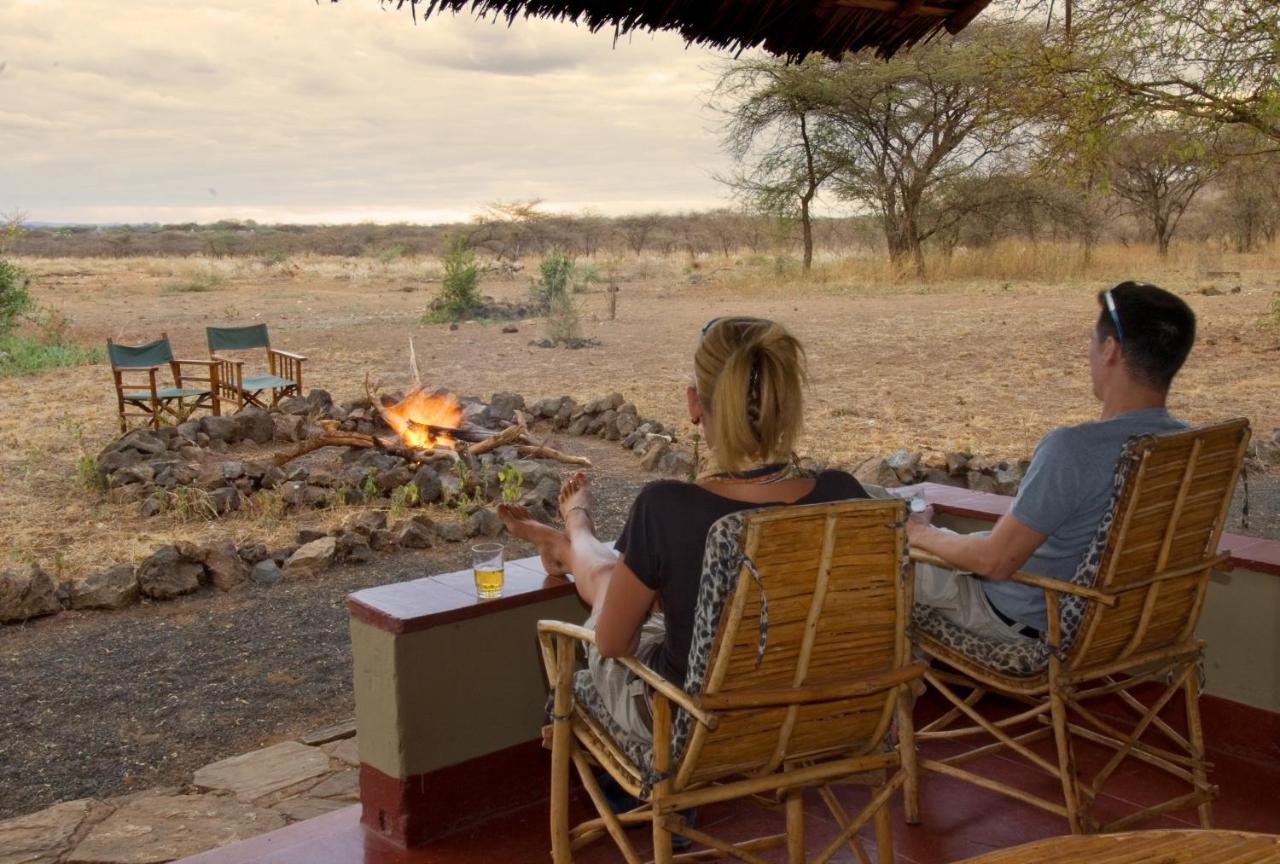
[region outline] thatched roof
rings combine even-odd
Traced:
[[[794,59],[816,52],[838,60],[844,53],[870,47],[886,57],[905,47],[929,38],[944,29],[954,34],[966,27],[991,0],[396,0],[397,7],[411,5],[416,15],[469,9],[475,13],[513,19],[518,16],[554,18],[582,23],[593,31],[608,27],[620,35],[636,30],[679,32],[688,42],[736,51],[756,47]]]

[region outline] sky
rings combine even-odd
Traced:
[[[33,222],[207,222],[225,218],[278,222],[443,222],[467,219],[494,201],[542,199],[549,210],[606,214],[699,209],[729,204],[728,190],[713,177],[730,169],[718,135],[722,119],[706,105],[725,54],[687,46],[674,34],[634,34],[614,44],[613,35],[557,22],[517,20],[512,26],[451,14],[415,24],[408,13],[368,0],[0,0],[0,212],[24,211]]]

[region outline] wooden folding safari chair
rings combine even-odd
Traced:
[[[267,324],[259,324],[239,327],[206,327],[206,335],[211,358],[219,363],[223,398],[236,404],[239,410],[250,404],[264,408],[275,405],[286,396],[302,396],[304,356],[271,347]],[[224,352],[265,349],[269,373],[245,376],[243,360],[226,357]],[[270,391],[270,403],[264,401],[263,394]]]
[[[154,428],[159,428],[166,414],[177,423],[183,421],[197,408],[208,407],[215,416],[220,415],[218,363],[211,360],[175,359],[166,333],[162,333],[160,339],[136,346],[118,344],[108,339],[108,355],[116,391],[121,432],[127,431],[129,417],[143,417]],[[158,376],[165,366],[169,367],[173,382],[172,386],[163,385]],[[198,367],[198,372],[185,371],[183,367]]]
[[[909,685],[923,670],[912,663],[904,630],[912,595],[904,560],[903,502],[879,500],[763,509],[726,516],[714,525],[707,540],[689,673],[682,690],[631,658],[620,660],[648,682],[652,693],[654,745],[620,744],[616,724],[604,709],[588,671],[577,671],[576,647],[594,641],[588,629],[549,620],[538,623],[540,646],[552,692],[551,830],[554,862],[571,862],[573,851],[607,834],[629,864],[642,861],[625,830],[643,824],[651,828],[656,864],[727,856],[760,864],[759,850],[785,845],[790,863],[827,861],[847,844],[865,862],[857,832],[873,817],[879,861],[894,860],[887,802],[905,781],[913,751]],[[786,833],[731,843],[686,823],[680,810],[744,797],[766,798],[785,811]],[[802,793],[815,786],[843,829],[811,859],[806,859]],[[569,828],[570,764],[576,769],[600,816]],[[621,815],[613,813],[592,771],[600,766],[642,805]],[[870,800],[854,818],[846,814],[831,786],[852,781],[873,786]],[[708,850],[672,856],[672,834],[684,835]],[[890,727],[896,713],[899,749],[889,743]]]
[[[983,742],[960,754],[910,763],[919,771],[932,771],[973,783],[1064,817],[1075,834],[1115,830],[1165,812],[1197,806],[1202,827],[1211,828],[1211,802],[1218,790],[1210,783],[1198,706],[1204,645],[1194,635],[1211,574],[1227,565],[1230,557],[1217,549],[1250,434],[1247,420],[1240,419],[1186,431],[1133,437],[1117,464],[1113,497],[1083,562],[1070,582],[1018,572],[1013,579],[1044,589],[1049,629],[1044,639],[998,644],[961,630],[924,605],[916,605],[911,638],[918,650],[955,670],[929,669],[925,680],[951,704],[949,712],[917,731],[918,741],[981,735]],[[1184,782],[1189,791],[1101,825],[1093,807],[1107,781],[1126,758],[1135,758]],[[1054,779],[1062,794],[1053,798],[962,765],[1001,751],[1020,758]],[[1074,750],[1080,741],[1102,746],[1110,757],[1090,778],[1080,775]],[[1185,733],[1162,715],[1180,690],[1185,700]],[[906,785],[907,821],[917,822],[917,776]],[[1044,738],[1054,741],[1054,753],[1037,752],[1033,745]],[[1005,697],[1004,708],[981,702],[989,693]],[[1023,706],[1008,712],[1008,699]],[[942,563],[914,552],[912,558]]]

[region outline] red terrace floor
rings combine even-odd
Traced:
[[[546,800],[541,800],[473,829],[436,842],[428,849],[402,851],[364,833],[358,823],[359,807],[355,806],[185,860],[184,864],[466,864],[519,864],[549,861]],[[894,833],[898,860],[904,864],[952,862],[998,849],[1065,833],[1065,821],[995,794],[935,774],[922,777],[921,802],[924,823],[913,827],[902,822],[899,798],[894,807]],[[1280,743],[1265,733],[1251,748],[1212,753],[1213,778],[1223,792],[1214,809],[1215,828],[1280,834]],[[744,802],[702,808],[698,824],[729,839],[782,831],[782,814]],[[1152,771],[1132,764],[1118,772],[1100,801],[1103,817],[1124,812],[1125,803],[1158,800],[1165,786]],[[835,834],[837,825],[814,794],[808,804],[808,847],[813,853]],[[1031,782],[1051,783],[1046,777],[1003,755],[986,759],[987,770],[1003,779],[1027,778]],[[606,841],[585,849],[574,859],[579,864],[604,864],[622,859]],[[1192,811],[1159,818],[1136,828],[1198,827]],[[838,793],[848,809],[856,810],[868,795],[865,789],[845,786]],[[1077,754],[1085,770],[1097,766],[1099,754],[1082,747]],[[642,855],[649,848],[641,829],[632,834]],[[870,829],[863,834],[864,847],[874,856]],[[857,860],[846,848],[834,861],[849,862]],[[942,755],[932,742],[926,752]]]

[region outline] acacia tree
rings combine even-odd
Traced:
[[[865,52],[828,67],[829,76],[820,112],[833,128],[834,188],[844,197],[875,208],[880,216],[889,253],[894,265],[925,275],[924,243],[939,232],[947,232],[975,208],[997,203],[979,196],[949,196],[946,191],[977,172],[991,169],[999,156],[1010,153],[1025,142],[1026,115],[1019,103],[1018,64],[1009,62],[1011,48],[1019,50],[1035,33],[1018,25],[974,25],[960,36],[919,46],[885,63]]]
[[[1109,150],[1109,184],[1115,195],[1133,205],[1137,216],[1146,222],[1161,256],[1167,256],[1170,242],[1184,214],[1194,198],[1218,173],[1221,163],[1213,148],[1206,146],[1201,135],[1182,127],[1152,123],[1120,138]]]
[[[1123,3],[1104,0],[1035,0],[1028,5],[1066,11],[1065,26],[1050,28],[1043,72],[1060,91],[1078,137],[1088,142],[1107,123],[1121,117],[1179,116],[1214,126],[1247,126],[1274,141],[1280,141],[1280,4],[1270,0],[1135,0]]]
[[[719,81],[712,102],[729,117],[724,130],[726,146],[738,165],[734,174],[722,179],[735,189],[750,209],[787,219],[798,219],[801,227],[804,271],[811,269],[813,256],[813,206],[820,189],[829,181],[836,168],[830,125],[818,108],[825,103],[822,91],[828,81],[830,64],[816,57],[795,65],[773,57],[730,62]]]

